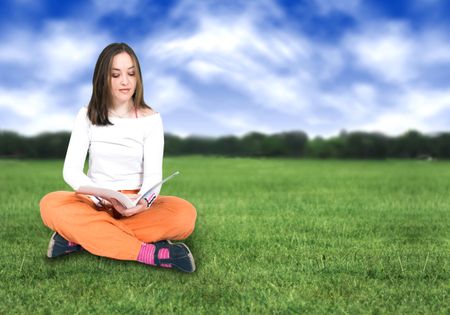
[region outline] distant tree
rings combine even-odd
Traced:
[[[450,159],[450,133],[446,132],[447,133],[440,133],[434,136],[431,140],[431,146],[433,150],[431,152],[432,157],[439,157],[445,159]]]
[[[319,136],[308,141],[306,147],[306,156],[310,158],[321,158],[321,159],[330,157],[328,153],[326,140]]]
[[[256,132],[252,132],[243,136],[241,140],[243,151],[244,152],[242,152],[244,156],[264,156],[263,152],[264,152],[263,148],[265,139],[266,136],[264,134]]]
[[[208,137],[198,136],[189,136],[183,140],[183,153],[186,154],[200,154],[209,155],[213,153],[213,147],[214,139]]]
[[[283,155],[293,157],[300,157],[304,155],[306,150],[306,146],[308,141],[308,137],[305,132],[297,131],[291,131],[289,132],[285,132],[280,134],[280,139],[282,143],[282,147],[284,147]]]
[[[403,158],[416,158],[419,156],[424,155],[431,154],[432,151],[430,143],[427,138],[419,132],[414,130],[411,130],[396,138],[391,141],[391,147],[389,153],[390,156],[398,157]]]
[[[9,131],[0,131],[0,157],[9,157],[20,158],[25,157],[25,153],[27,144],[26,145],[26,140],[27,139],[15,132]]]
[[[184,140],[179,137],[175,135],[168,133],[167,132],[164,136],[164,146],[165,154],[170,155],[180,155],[184,153]]]
[[[349,132],[343,131],[337,136],[326,139],[319,137],[311,139],[302,131],[292,131],[267,135],[257,132],[251,132],[241,137],[227,136],[217,138],[198,136],[190,136],[184,139],[172,134],[165,134],[165,154],[169,156],[174,155],[187,155],[192,154],[234,156],[269,157],[282,157],[335,158],[373,159],[394,158],[437,158],[450,159],[450,133],[440,133],[433,135],[424,135],[417,131],[411,130],[398,137],[389,137],[379,133],[357,132]],[[70,137],[70,132],[44,133],[31,137],[25,137],[13,131],[0,131],[0,157],[15,158],[64,158]]]
[[[213,151],[215,154],[227,156],[239,156],[243,154],[243,149],[240,141],[237,137],[233,136],[224,136],[226,137],[221,137],[214,141],[213,147],[214,147]]]
[[[341,157],[348,158],[378,159],[386,158],[387,154],[387,146],[388,144],[387,137],[383,135],[378,133],[356,132],[349,133],[341,134],[341,138],[343,145],[342,150]]]
[[[43,133],[33,137],[29,138],[29,145],[27,155],[33,158],[64,158],[65,156],[70,138],[70,132],[58,132],[56,133]]]
[[[321,137],[317,137],[312,140],[308,141],[306,148],[306,156],[310,158],[322,158],[320,159],[330,158],[335,159],[343,157],[343,148],[344,146],[342,136],[332,137],[328,139],[324,139]]]

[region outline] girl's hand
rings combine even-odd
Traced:
[[[122,216],[129,217],[136,214],[144,211],[148,209],[147,205],[145,200],[140,200],[138,204],[134,207],[126,209],[121,203],[114,199],[112,199],[112,204],[116,211],[120,213]]]
[[[109,201],[105,199],[101,199],[99,207],[104,210],[108,210],[113,208],[113,206]]]

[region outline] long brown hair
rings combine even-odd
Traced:
[[[103,49],[99,56],[94,70],[93,79],[93,86],[92,95],[88,106],[88,110],[87,114],[90,121],[95,125],[112,125],[108,118],[108,110],[111,105],[112,98],[110,82],[113,57],[124,52],[128,54],[132,58],[136,71],[136,87],[135,92],[132,97],[136,108],[147,108],[152,109],[144,101],[142,78],[140,66],[137,56],[131,47],[124,43],[112,43]]]

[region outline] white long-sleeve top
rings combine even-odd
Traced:
[[[143,194],[162,178],[162,170],[164,143],[164,137],[162,121],[159,113],[139,118],[125,118],[109,117],[113,125],[101,126],[93,125],[87,117],[87,107],[79,109],[71,135],[65,159],[63,170],[64,179],[74,190],[83,185],[88,185],[117,190],[128,190],[139,189],[139,194]],[[89,151],[89,167],[87,175],[83,172],[87,153]],[[160,188],[155,192],[159,194]]]

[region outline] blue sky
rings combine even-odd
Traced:
[[[136,50],[143,71],[145,100],[162,115],[166,132],[182,135],[241,135],[251,131],[270,133],[292,130],[303,130],[311,136],[332,136],[344,130],[378,131],[395,136],[413,128],[428,133],[448,131],[450,119],[450,18],[450,1],[429,0],[391,1],[266,0],[216,1],[203,0],[59,1],[7,0],[0,3],[0,129],[14,130],[22,134],[31,135],[46,131],[70,130],[77,110],[89,102],[93,67],[101,50],[110,42],[127,42]]]

